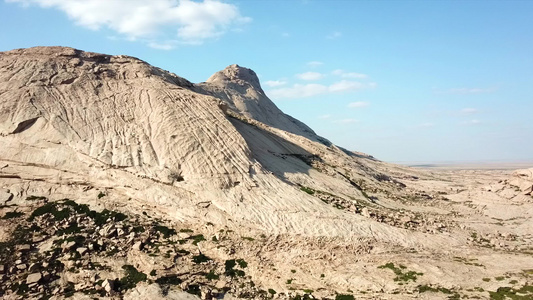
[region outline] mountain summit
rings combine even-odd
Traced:
[[[50,299],[101,297],[131,299],[350,299],[383,299],[486,298],[488,289],[492,295],[531,297],[533,187],[532,171],[508,172],[430,172],[382,162],[367,155],[342,149],[316,134],[308,126],[281,111],[265,94],[254,71],[234,64],[197,84],[133,57],[107,55],[63,47],[40,47],[0,52],[0,298]]]
[[[217,72],[210,77],[206,82],[209,83],[216,83],[221,82],[225,84],[232,82],[242,86],[248,84],[258,91],[264,93],[262,89],[260,84],[259,79],[254,71],[250,69],[234,64],[227,67],[223,70]]]
[[[233,64],[214,74],[204,83],[200,83],[198,86],[203,92],[214,96],[227,102],[231,108],[240,114],[263,123],[270,126],[317,141],[329,143],[326,139],[317,136],[313,130],[303,123],[284,113],[270,100],[262,89],[258,78],[256,74],[253,70]]]
[[[356,209],[355,203],[348,199],[365,199],[362,180],[370,185],[379,183],[380,173],[375,166],[378,162],[348,153],[318,137],[304,124],[285,114],[263,93],[254,71],[233,65],[212,76],[208,82],[196,84],[133,57],[105,55],[60,47],[37,47],[0,53],[0,131],[2,135],[0,157],[24,166],[24,170],[12,170],[13,175],[44,180],[52,176],[59,183],[73,182],[119,189],[125,197],[170,210],[170,215],[183,220],[191,220],[208,216],[211,222],[245,224],[278,232],[296,232],[308,235],[371,234],[363,223],[355,221],[360,216],[352,215],[343,221],[338,220],[340,211],[301,191],[299,186],[310,186],[339,194],[337,198]],[[385,227],[381,235],[388,240],[402,240],[388,234]],[[321,220],[320,226],[307,226],[318,215]],[[380,234],[376,223],[372,235]],[[343,166],[347,170],[342,172],[333,165]],[[199,210],[198,203],[210,203]],[[226,103],[228,109],[221,109],[221,103]]]

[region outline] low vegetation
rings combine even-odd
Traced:
[[[383,269],[389,269],[393,271],[396,276],[393,281],[400,282],[416,281],[418,276],[422,276],[424,274],[419,272],[411,271],[406,271],[406,267],[400,264],[397,268],[393,263],[387,263],[387,264],[379,266],[378,267],[378,268]]]

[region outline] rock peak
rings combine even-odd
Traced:
[[[247,83],[253,86],[253,87],[262,91],[259,80],[256,73],[252,70],[248,68],[242,67],[236,64],[232,64],[227,67],[223,70],[217,72],[210,77],[206,82],[211,83],[223,82],[221,83],[233,82],[238,84],[243,85]]]

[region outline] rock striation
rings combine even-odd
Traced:
[[[533,297],[531,280],[533,241],[533,171],[528,169],[511,172],[493,170],[427,171],[385,163],[363,153],[353,152],[334,145],[301,122],[283,113],[266,95],[254,71],[234,64],[197,84],[130,56],[91,53],[64,47],[39,47],[0,52],[0,298],[87,299],[97,297],[114,299],[355,299],[401,299]]]
[[[129,198],[163,209],[170,215],[181,220],[201,220],[250,226],[280,232],[290,232],[312,235],[380,236],[396,243],[405,243],[404,233],[391,234],[390,228],[362,222],[363,217],[352,213],[339,221],[339,216],[347,214],[302,191],[301,187],[308,186],[318,191],[337,195],[354,208],[358,201],[368,201],[362,188],[378,184],[382,188],[388,186],[398,189],[397,182],[378,171],[384,164],[370,157],[346,151],[319,137],[305,125],[281,112],[265,94],[255,73],[251,70],[234,65],[214,74],[206,83],[194,84],[174,74],[162,70],[133,57],[98,54],[62,47],[37,47],[0,53],[0,156],[6,163],[14,162],[2,172],[13,176],[66,183],[73,182],[118,189]],[[225,102],[228,109],[221,109],[220,102]],[[24,171],[16,170],[15,164],[24,167]],[[239,216],[237,221],[231,216]]]

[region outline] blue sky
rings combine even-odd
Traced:
[[[259,74],[264,90],[282,110],[308,124],[319,134],[348,149],[365,152],[385,161],[403,162],[482,161],[488,160],[533,161],[533,1],[253,1],[209,0],[203,1],[151,0],[0,0],[0,51],[42,45],[63,45],[88,51],[135,56],[195,82],[203,82],[213,73],[233,63],[253,69]]]

